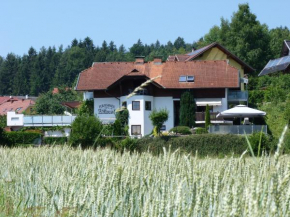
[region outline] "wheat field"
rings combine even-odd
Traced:
[[[273,157],[263,156],[259,158],[255,158],[244,155],[239,158],[235,158],[230,156],[223,159],[205,158],[201,159],[196,156],[190,156],[167,152],[157,157],[147,153],[139,154],[126,152],[122,154],[109,149],[87,150],[74,149],[64,146],[62,147],[23,148],[0,148],[0,216],[145,216],[257,216],[290,216],[290,156],[277,156]]]

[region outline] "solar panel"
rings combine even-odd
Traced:
[[[276,72],[285,70],[286,69],[287,69],[290,64],[290,56],[284,56],[286,57],[277,58],[279,59],[270,60],[264,68],[260,73],[259,76],[265,75]]]

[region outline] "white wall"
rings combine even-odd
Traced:
[[[93,96],[93,92],[84,92],[83,94],[83,98],[84,100],[93,99],[94,97]]]
[[[131,136],[131,126],[134,125],[141,125],[141,132],[142,136],[150,134],[153,129],[153,125],[151,123],[149,116],[154,107],[154,100],[152,96],[138,95],[137,95],[130,97],[128,100],[126,96],[121,97],[121,103],[123,102],[127,102],[127,108],[129,112],[129,124],[128,122],[129,128],[129,133]],[[140,110],[132,110],[132,101],[140,101]],[[147,101],[151,101],[151,111],[146,111],[145,108],[145,102]]]
[[[23,114],[17,114],[14,112],[7,112],[7,126],[23,126],[24,116]]]
[[[158,110],[164,108],[166,108],[169,112],[169,116],[168,121],[166,121],[164,125],[166,126],[166,131],[168,131],[172,128],[174,127],[174,106],[173,97],[154,97],[154,108]]]
[[[106,122],[111,120],[113,123],[115,119],[115,110],[119,108],[120,107],[118,99],[111,97],[113,98],[95,98],[94,101],[94,113],[98,118],[99,116],[100,120]]]

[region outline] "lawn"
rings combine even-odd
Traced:
[[[154,156],[149,153],[133,154],[125,152],[121,154],[110,149],[88,150],[72,149],[65,146],[60,147],[22,148],[0,148],[0,216],[157,216],[290,216],[290,156],[284,156],[252,158],[245,155],[238,158],[229,156],[223,159],[211,158],[200,158],[188,155],[182,155],[177,152]]]

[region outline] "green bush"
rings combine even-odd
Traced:
[[[83,145],[81,146],[83,147],[89,147],[94,145],[97,138],[102,130],[103,127],[101,122],[94,116],[77,116],[71,126],[71,133],[69,139],[69,143],[73,146]]]
[[[149,138],[143,138],[138,140],[135,147],[138,152],[143,152],[148,150],[156,155],[163,153],[163,146],[168,150],[170,146],[172,152],[178,149],[183,153],[190,153],[195,154],[197,151],[199,156],[222,156],[229,155],[233,154],[238,155],[242,154],[248,147],[248,146],[244,137],[245,136],[231,135],[204,134],[200,135],[193,135],[185,137],[171,137]]]
[[[43,144],[47,144],[51,145],[55,144],[56,145],[62,145],[66,143],[67,143],[67,137],[44,137],[43,140]]]
[[[260,153],[259,151],[260,156],[262,152],[265,151],[270,152],[268,151],[274,150],[275,147],[274,146],[272,140],[269,135],[264,134],[264,133],[257,132],[255,133],[254,133],[248,137],[250,143],[255,155],[257,156],[258,154],[260,141],[261,139]]]
[[[180,113],[179,111],[180,117],[180,125],[191,127],[193,127],[195,126],[195,122],[196,104],[192,92],[187,91],[183,93],[182,93],[180,101]]]
[[[192,133],[189,127],[187,126],[177,126],[173,128],[168,131],[171,132],[177,133],[183,135],[187,135],[192,134]]]
[[[203,128],[199,127],[195,129],[195,134],[207,134],[208,132],[206,128]]]
[[[6,145],[11,146],[13,146],[21,144],[37,144],[39,143],[41,138],[41,134],[40,133],[30,132],[12,131],[14,132],[6,132],[6,138],[7,140]]]
[[[166,109],[161,109],[159,110],[154,110],[150,113],[149,117],[152,123],[152,124],[156,130],[157,134],[160,135],[160,130],[162,126],[168,119],[169,115],[169,111]]]
[[[133,138],[128,137],[120,141],[116,144],[116,148],[120,151],[123,151],[124,149],[129,150],[131,151],[136,149],[136,144],[138,140],[139,139]]]

